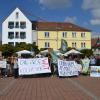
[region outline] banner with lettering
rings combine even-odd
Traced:
[[[58,60],[58,70],[59,76],[78,76],[78,69],[76,64],[75,61],[68,61]]]
[[[91,69],[90,74],[90,76],[93,77],[100,77],[100,66],[90,66],[90,71]]]
[[[50,67],[48,63],[48,58],[36,58],[32,59],[18,59],[19,75],[30,75],[34,74],[47,73],[51,73]]]

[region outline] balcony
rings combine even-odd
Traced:
[[[13,29],[14,27],[14,25],[9,25],[8,28]]]
[[[26,27],[26,25],[21,25],[20,27],[21,29],[25,29]]]

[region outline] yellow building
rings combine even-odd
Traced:
[[[51,22],[37,22],[36,28],[37,32],[37,44],[40,50],[40,48],[48,48],[59,49],[61,46],[61,39],[63,39],[67,41],[68,45],[68,47],[70,47],[78,49],[91,49],[91,31],[87,29],[81,27],[73,24],[71,23],[67,23]]]

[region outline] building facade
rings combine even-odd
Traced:
[[[40,50],[40,48],[48,48],[59,49],[61,46],[61,39],[63,39],[67,41],[68,47],[70,47],[78,49],[91,49],[91,31],[87,29],[81,27],[74,24],[68,23],[50,22],[44,22],[30,21],[17,7],[7,18],[3,23],[2,26],[2,44],[6,44],[17,45],[15,44],[23,42],[27,43],[31,43],[36,42],[36,43]]]
[[[34,39],[32,37],[32,24],[30,20],[21,12],[21,9],[20,11],[17,7],[6,19],[2,24],[2,44],[6,44],[17,45],[15,44],[23,42],[28,43],[32,43]]]
[[[37,44],[39,47],[40,48],[48,48],[59,49],[61,46],[61,39],[63,39],[67,41],[68,47],[79,49],[91,49],[91,31],[89,30],[78,26],[70,23],[66,23],[50,22],[38,22],[37,25],[37,33],[38,35]]]
[[[95,56],[99,56],[100,58],[100,38],[99,37],[97,38],[93,38],[92,41],[92,49],[93,53]]]

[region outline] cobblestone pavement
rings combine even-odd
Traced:
[[[14,79],[13,77],[9,77],[4,79],[0,79],[0,100],[100,100],[100,78],[92,78],[88,76],[71,77],[69,78],[60,78],[55,76],[53,77],[46,77],[28,78],[22,78]]]

